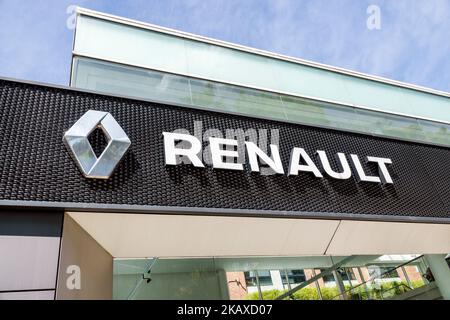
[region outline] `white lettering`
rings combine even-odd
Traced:
[[[176,165],[182,163],[190,163],[197,167],[205,167],[204,162],[216,169],[243,170],[242,154],[244,148],[240,148],[244,143],[251,171],[258,172],[262,174],[259,161],[267,165],[267,169],[279,174],[285,174],[278,147],[274,144],[270,144],[271,157],[253,142],[233,139],[214,137],[209,137],[209,146],[210,160],[202,159],[202,143],[200,139],[194,136],[178,132],[163,132],[165,157],[166,165]],[[304,148],[294,147],[291,152],[288,175],[297,175],[301,172],[312,172],[316,178],[323,178],[322,171],[332,178],[344,180],[352,177],[352,170],[345,153],[336,153],[338,171],[333,170],[326,152],[322,150],[317,150],[319,166],[313,161]],[[392,164],[392,159],[386,158],[367,156],[367,162],[377,162],[380,177],[367,175],[357,154],[350,154],[352,166],[359,181],[388,184],[392,185],[393,181],[386,164]]]
[[[358,177],[360,181],[373,182],[379,183],[381,182],[380,178],[376,176],[372,176],[366,175],[363,168],[357,155],[353,154],[350,155],[357,173]]]
[[[392,164],[392,160],[388,158],[384,158],[368,156],[367,158],[369,162],[376,162],[378,165],[381,180],[383,184],[391,184],[394,182],[393,181],[386,166],[386,164]]]
[[[277,146],[272,144],[270,146],[272,158],[265,153],[257,146],[252,142],[245,142],[247,152],[249,160],[251,171],[257,172],[261,171],[259,169],[258,157],[265,163],[270,166],[270,168],[279,174],[283,174],[284,171],[279,153]]]
[[[337,179],[341,179],[345,180],[350,178],[352,174],[346,157],[345,154],[341,153],[337,153],[338,159],[338,164],[339,170],[342,172],[337,172],[332,169],[325,151],[321,150],[318,150],[317,153],[321,162],[323,170],[330,176],[333,178]]]
[[[164,143],[165,159],[166,165],[177,165],[177,156],[186,156],[191,162],[195,167],[204,167],[203,162],[199,159],[198,154],[202,149],[202,145],[200,141],[195,137],[191,135],[184,134],[178,133],[163,132],[164,139]],[[182,140],[190,142],[191,146],[190,148],[177,148],[174,143],[178,140]]]
[[[299,148],[295,147],[292,151],[289,169],[289,175],[298,175],[298,171],[311,172],[318,178],[322,178],[323,176],[317,167],[309,156],[303,148]],[[300,164],[300,159],[303,158],[306,164]]]
[[[238,141],[233,139],[229,139],[215,138],[209,137],[212,160],[213,168],[225,169],[236,170],[243,170],[243,167],[241,163],[235,163],[234,160],[237,160],[239,156],[238,151],[231,150],[221,149],[221,146],[233,146],[233,147],[238,145]],[[232,163],[228,158],[226,162],[222,160],[224,157],[230,158],[228,157],[234,158]]]

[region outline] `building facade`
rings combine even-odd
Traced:
[[[450,250],[450,94],[218,41],[79,8],[73,45],[70,89],[7,79],[0,79],[0,159],[2,165],[0,180],[0,299],[438,299],[450,299],[450,272],[447,255]]]

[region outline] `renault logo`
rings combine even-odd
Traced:
[[[72,156],[76,162],[83,175],[88,178],[107,179],[111,176],[115,168],[125,154],[129,147],[131,142],[126,134],[110,113],[92,110],[88,110],[64,135],[63,140]],[[98,158],[94,152],[88,138],[89,136],[96,128],[100,128],[106,136],[108,143],[105,149]]]

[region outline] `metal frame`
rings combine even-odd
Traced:
[[[377,279],[380,279],[385,275],[400,268],[404,269],[403,267],[408,265],[420,259],[423,260],[424,255],[422,254],[408,261],[404,262],[399,265],[395,265],[391,268],[379,275],[377,274],[373,276],[369,276],[369,279],[360,283],[355,286],[348,289],[344,291],[344,295],[350,292],[359,287],[364,286],[367,293],[367,283],[372,282]],[[381,292],[381,299],[383,299],[382,293],[384,292]],[[332,300],[339,296],[336,296],[331,299]],[[407,273],[404,273],[406,277],[407,277]]]
[[[437,218],[406,216],[363,214],[358,214],[335,212],[313,212],[291,211],[251,209],[239,209],[196,207],[162,206],[152,205],[135,205],[113,204],[91,203],[68,202],[33,201],[13,200],[0,200],[0,208],[17,207],[24,209],[36,209],[40,208],[53,209],[64,209],[65,211],[82,212],[87,212],[91,211],[100,212],[134,214],[139,213],[154,214],[177,215],[210,216],[230,216],[241,217],[264,218],[280,218],[303,219],[332,220],[342,220],[363,221],[386,222],[420,223],[441,224],[450,224],[450,218]]]
[[[330,267],[326,269],[322,272],[314,276],[302,283],[296,287],[286,292],[275,298],[275,300],[282,300],[290,296],[297,291],[322,278],[334,272],[343,265],[348,262],[355,258],[355,256],[351,255],[353,256],[349,256],[334,264]]]

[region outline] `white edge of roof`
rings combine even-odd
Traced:
[[[373,81],[396,86],[439,96],[450,98],[450,93],[399,81],[372,75],[337,67],[298,58],[288,56],[267,51],[227,42],[172,29],[123,17],[117,16],[80,7],[77,7],[76,12],[79,14],[93,17],[139,28],[167,34],[174,36],[228,48],[253,54],[303,65],[320,69]]]

